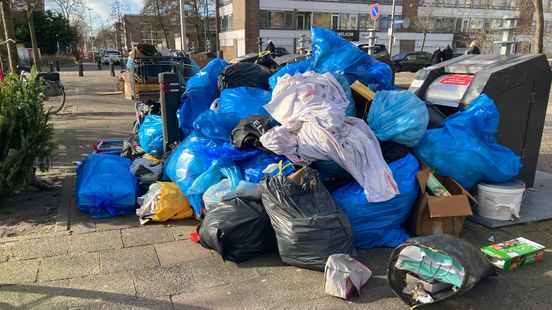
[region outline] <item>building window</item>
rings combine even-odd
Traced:
[[[434,17],[433,27],[433,31],[438,32],[452,32],[454,29],[455,20],[454,18],[442,17],[436,17],[435,19]]]
[[[221,6],[225,6],[223,5],[231,4],[232,2],[232,0],[219,0],[220,7]]]
[[[231,31],[232,29],[232,14],[228,14],[230,15],[224,15],[220,17],[220,31]]]
[[[296,22],[297,20],[297,29],[300,30],[309,30],[311,25],[311,13],[307,12],[298,12]]]
[[[332,13],[331,20],[331,29],[334,30],[338,30],[339,28],[339,13]]]
[[[552,5],[550,4],[552,4],[552,0],[542,0],[543,2],[543,10],[546,11],[550,11]]]
[[[293,12],[275,11],[260,11],[260,16],[261,20],[260,22],[261,28],[268,29],[294,29],[293,20]]]
[[[331,26],[331,18],[332,14],[330,13],[315,12],[314,14],[313,12],[313,17],[312,24],[323,28],[330,28]]]
[[[485,25],[484,19],[476,18],[471,18],[470,23],[470,30],[471,32],[475,32],[478,30],[483,30]]]
[[[369,14],[360,14],[359,17],[359,30],[362,31],[367,31],[371,29],[375,29],[376,26],[374,21],[371,18]]]
[[[487,2],[487,0],[473,0],[473,7],[485,7]],[[492,0],[488,0],[490,1]]]
[[[357,30],[358,28],[358,14],[341,13],[340,18],[340,29],[343,30]]]

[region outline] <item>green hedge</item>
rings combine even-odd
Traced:
[[[0,83],[0,200],[9,195],[25,190],[33,177],[37,168],[45,172],[51,165],[56,147],[52,141],[53,133],[53,126],[49,121],[51,116],[43,111],[42,87],[36,87],[34,83],[22,83],[17,75],[12,73],[7,76],[4,83]],[[32,73],[29,80],[33,81],[36,75]]]

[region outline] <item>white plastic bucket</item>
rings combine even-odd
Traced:
[[[513,180],[503,183],[478,183],[478,199],[479,205],[477,212],[480,216],[497,220],[509,220],[519,218],[520,209],[526,188],[525,183],[519,180]]]

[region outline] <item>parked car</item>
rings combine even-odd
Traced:
[[[282,47],[276,47],[275,50],[275,57],[280,57],[286,55],[290,54],[289,53],[289,52],[286,48]]]
[[[392,81],[394,84],[395,78],[395,68],[388,51],[385,46],[386,45],[380,44],[375,44],[371,55],[380,61],[381,61],[389,65],[392,71]],[[368,52],[368,47],[369,45],[365,43],[360,44],[357,42],[351,42],[354,44],[360,49],[366,52]]]
[[[416,51],[417,52],[401,53],[393,56],[391,59],[395,67],[397,72],[405,71],[416,72],[424,67],[431,66],[431,60],[432,54],[428,52]]]
[[[120,64],[122,60],[122,55],[119,51],[115,50],[109,50],[105,51],[101,58],[103,63],[106,64],[110,64],[108,63],[113,62],[115,64]]]

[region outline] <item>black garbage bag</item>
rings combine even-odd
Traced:
[[[468,242],[451,235],[436,235],[411,238],[394,249],[391,255],[388,268],[388,281],[389,285],[396,295],[412,308],[443,301],[466,292],[475,286],[479,281],[488,276],[496,274],[490,262],[479,249]],[[426,292],[431,296],[430,301],[426,303],[415,300],[412,296],[403,290],[407,287],[406,275],[414,276],[427,282],[435,281],[437,277],[457,280],[458,285],[450,285],[446,288],[435,292]],[[397,263],[408,248],[423,251],[429,255],[421,257],[420,265],[410,262],[411,269],[405,267],[409,263]],[[447,267],[439,263],[439,258],[448,257]],[[462,277],[457,277],[453,272],[460,269],[464,272]],[[423,276],[424,270],[432,276],[433,280]]]
[[[203,247],[217,251],[225,261],[227,260],[239,263],[276,249],[275,236],[267,214],[262,205],[258,202],[249,199],[237,197],[223,202],[207,213],[199,229],[200,240]]]
[[[274,61],[274,60],[269,52],[267,53],[263,53],[259,56],[255,62],[258,64],[268,68],[269,69],[274,73],[280,69],[280,65]]]
[[[353,234],[351,226],[347,217],[336,203],[319,178],[316,170],[305,167],[289,177],[280,175],[264,178],[260,185],[263,203],[268,214],[275,232],[280,256],[285,263],[300,267],[322,271],[329,256],[335,254],[353,254]]]
[[[250,63],[242,62],[240,63],[234,64],[227,67],[223,70],[218,80],[218,89],[221,91],[227,88],[248,87],[254,87],[269,90],[270,88],[268,80],[273,73],[268,68],[255,63]]]
[[[258,115],[252,115],[241,120],[235,128],[231,132],[232,143],[236,148],[241,149],[257,148],[269,153],[273,153],[265,148],[263,146],[259,139],[264,134],[270,129],[270,118],[264,116]]]

